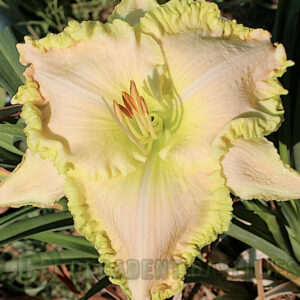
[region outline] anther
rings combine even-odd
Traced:
[[[132,118],[132,114],[127,110],[128,109],[123,106],[119,104],[119,107],[123,113],[129,117],[131,120]]]
[[[139,94],[137,90],[137,88],[135,83],[132,79],[130,82],[130,94],[131,98],[138,104],[139,107],[141,104],[141,102]]]
[[[124,117],[121,109],[120,108],[120,107],[116,100],[115,101],[114,99],[113,104],[114,113],[117,118],[121,123],[122,125],[124,122]]]
[[[133,115],[132,107],[130,105],[124,96],[123,94],[122,97],[124,104],[129,112],[130,112],[131,115]]]
[[[145,101],[143,97],[142,96],[140,97],[141,103],[141,107],[144,114],[147,115],[145,114],[149,115],[148,107],[147,106]]]
[[[130,106],[132,108],[137,112],[138,112],[138,108],[136,104],[132,98],[132,97],[127,94],[127,93],[123,91],[122,94],[123,102],[125,98],[125,100]]]
[[[146,101],[143,97],[139,95],[135,82],[131,80],[130,83],[130,95],[124,91],[122,93],[122,98],[125,106],[118,104],[116,100],[113,101],[113,105],[114,115],[115,119],[120,122],[120,126],[132,141],[141,149],[143,153],[149,153],[151,149],[154,140],[158,138],[161,132],[162,128],[161,122],[158,124],[152,120],[154,113],[149,114],[149,112]]]

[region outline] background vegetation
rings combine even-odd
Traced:
[[[218,241],[202,250],[202,255],[189,270],[183,294],[173,299],[231,299],[297,299],[300,295],[300,201],[296,200],[288,203],[276,203],[259,200],[249,202],[234,198],[234,219],[229,231],[221,236]],[[4,208],[0,210],[0,299],[110,299],[126,299],[119,288],[110,284],[97,260],[98,254],[90,244],[74,230],[72,218],[66,207],[66,199],[62,199],[53,209],[41,209],[30,207],[15,209]],[[11,107],[7,102],[24,80],[22,73],[24,69],[18,62],[18,54],[15,48],[16,41],[22,42],[25,34],[38,38],[50,32],[60,32],[69,20],[100,20],[104,22],[118,0],[0,0],[0,168],[0,178],[5,178],[20,161],[26,147],[23,122],[18,116],[21,108],[17,106]],[[225,16],[251,27],[261,27],[273,32],[273,41],[283,42],[287,49],[288,57],[297,63],[283,78],[283,83],[290,93],[283,99],[286,111],[285,122],[279,132],[270,137],[278,147],[283,160],[300,172],[300,0],[252,0],[215,0],[220,6]]]

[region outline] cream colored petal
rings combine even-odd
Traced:
[[[194,147],[195,140],[201,150],[216,143],[222,148],[215,148],[219,155],[225,145],[218,142],[226,140],[233,140],[238,136],[244,136],[248,138],[259,138],[277,129],[282,120],[283,110],[279,95],[287,93],[282,87],[276,77],[282,75],[291,62],[287,62],[283,45],[273,45],[270,40],[270,33],[261,29],[250,29],[221,17],[219,9],[214,3],[203,1],[181,0],[172,0],[166,4],[146,13],[139,26],[139,30],[150,35],[158,41],[162,48],[173,84],[176,90],[173,103],[168,110],[173,110],[173,117],[166,122],[166,126],[171,132],[177,130],[162,153],[165,158],[168,154],[171,160],[176,156],[178,160],[185,159],[185,153],[191,151],[190,147]],[[199,150],[199,156],[203,154]]]
[[[25,205],[31,205],[41,207],[50,207],[64,195],[63,187],[64,183],[64,176],[58,174],[56,168],[52,165],[50,161],[41,159],[39,154],[32,155],[29,150],[27,150],[22,161],[12,173],[1,183],[0,190],[0,206],[8,206],[17,207]]]
[[[126,21],[130,24],[132,25],[136,24],[139,20],[146,12],[147,11],[155,7],[159,6],[156,0],[122,0],[115,8],[111,15],[109,16],[109,20],[111,21],[115,19],[121,19]]]
[[[113,282],[121,285],[128,295],[132,295],[132,300],[164,299],[180,292],[183,287],[183,277],[186,271],[186,267],[192,263],[200,248],[216,239],[217,234],[227,230],[231,217],[231,199],[228,191],[220,174],[220,166],[209,159],[201,163],[195,163],[191,169],[184,169],[179,165],[162,160],[158,155],[154,154],[144,167],[127,176],[114,178],[104,182],[96,181],[92,182],[69,174],[65,188],[69,203],[69,207],[74,217],[76,227],[93,243],[100,253],[100,260],[106,264],[105,272],[111,277]],[[124,279],[122,269],[117,263],[124,262],[124,270],[129,265],[138,266],[139,274],[133,272]],[[156,264],[163,264],[167,262],[168,267],[162,274],[152,271]]]
[[[19,93],[14,97],[14,103],[25,103],[22,115],[27,124],[28,145],[33,152],[38,151],[41,155],[53,161],[60,172],[64,172],[71,167],[75,167],[83,176],[107,178],[121,174],[126,174],[134,170],[136,162],[133,154],[140,150],[131,142],[111,115],[103,99],[111,105],[114,99],[121,102],[122,90],[129,92],[130,80],[135,80],[136,84],[139,89],[150,80],[155,69],[162,61],[160,48],[150,37],[143,35],[137,40],[134,30],[125,22],[116,19],[112,24],[103,25],[99,22],[71,22],[62,34],[52,35],[38,41],[27,40],[25,44],[18,46],[23,64],[32,64],[26,71],[27,84],[19,89]]]
[[[273,144],[264,138],[256,141],[248,141],[240,138],[235,141],[222,161],[223,173],[226,179],[226,185],[238,196],[246,200],[255,198],[269,200],[291,200],[300,198],[300,174],[281,161],[276,149]]]

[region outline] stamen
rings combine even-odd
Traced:
[[[125,115],[127,115],[131,120],[133,117],[132,113],[123,106],[119,104],[118,105],[119,107]]]
[[[139,107],[141,104],[141,102],[138,91],[137,90],[135,82],[132,79],[130,82],[130,95],[132,98],[138,105]]]
[[[122,95],[122,98],[125,105],[127,109],[130,113],[132,116],[133,114],[132,107],[130,105],[127,101],[125,97]]]
[[[154,113],[149,114],[149,111],[146,102],[143,97],[139,95],[135,82],[132,79],[130,82],[130,95],[124,91],[122,93],[122,98],[125,106],[118,104],[116,100],[113,101],[113,108],[115,117],[123,128],[122,128],[128,135],[131,140],[135,142],[140,149],[144,152],[149,153],[152,147],[153,141],[157,139],[163,127],[163,123],[159,116]],[[155,120],[159,120],[159,122],[152,123],[152,118],[155,114]]]
[[[141,131],[144,136],[147,136],[148,134],[145,128],[145,125],[144,127],[142,120],[143,122],[143,119],[141,120],[140,116],[136,114],[133,115],[135,115],[135,119]]]
[[[122,125],[124,122],[124,117],[120,108],[119,105],[115,99],[113,102],[113,105],[114,113],[117,118],[120,122]]]
[[[108,111],[111,115],[114,120],[115,118],[115,120],[122,130],[125,132],[132,142],[136,144],[139,149],[140,149],[142,153],[146,155],[148,153],[143,146],[135,136],[124,126],[123,125],[118,119],[116,115],[112,110],[106,99],[102,96],[101,98],[106,107],[107,107]]]
[[[147,106],[143,97],[141,96],[140,98],[141,102],[141,106],[142,110],[145,115],[148,114],[149,115],[148,107]]]
[[[122,95],[123,100],[125,97],[125,100],[130,106],[132,108],[137,112],[138,112],[138,108],[137,105],[131,97],[132,96],[130,96],[125,92],[123,90]]]
[[[126,123],[128,127],[134,135],[135,136],[139,139],[142,140],[144,139],[144,137],[138,133],[131,123],[130,120],[126,119]]]

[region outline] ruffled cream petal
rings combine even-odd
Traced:
[[[177,134],[170,135],[170,139],[161,154],[166,158],[193,161],[196,156],[186,157],[185,153],[193,151],[196,142],[199,160],[203,156],[202,152],[213,145],[213,151],[219,156],[226,151],[226,145],[222,142],[233,140],[240,135],[249,139],[262,137],[276,130],[282,122],[283,110],[279,95],[287,93],[276,78],[282,75],[292,62],[286,60],[285,50],[282,45],[273,45],[270,40],[270,33],[261,29],[251,29],[221,17],[218,7],[213,3],[204,1],[182,0],[171,0],[167,4],[146,13],[138,26],[139,30],[152,36],[161,46],[163,50],[171,79],[176,91],[173,96],[173,104],[168,106],[173,110],[173,115],[166,123],[166,129]]]
[[[255,198],[269,200],[291,200],[300,198],[300,174],[281,161],[276,149],[269,141],[264,138],[256,141],[249,141],[240,138],[235,140],[222,161],[223,173],[226,179],[226,184],[231,190],[235,194],[243,199],[250,200]]]
[[[133,25],[140,21],[139,20],[147,11],[159,6],[156,0],[122,0],[115,8],[111,15],[109,16],[109,20],[111,21],[115,19],[121,19],[126,21],[130,24]]]
[[[222,171],[221,158],[240,136],[255,141],[277,129],[281,122],[283,111],[279,95],[286,93],[277,80],[291,63],[287,61],[283,45],[271,45],[269,34],[262,30],[253,30],[220,18],[220,12],[214,4],[205,1],[173,0],[162,7],[153,8],[151,1],[141,2],[142,14],[148,10],[141,22],[132,29],[126,21],[114,20],[112,24],[103,25],[91,22],[82,23],[72,22],[62,34],[49,36],[39,41],[28,40],[25,45],[19,47],[23,63],[32,63],[26,72],[27,84],[21,88],[14,101],[23,104],[23,116],[26,121],[29,148],[54,162],[58,170],[67,176],[65,189],[76,226],[97,248],[106,267],[106,272],[113,282],[120,284],[132,300],[163,300],[181,291],[186,268],[192,263],[200,248],[214,240],[218,234],[226,230],[231,218],[231,201]],[[133,78],[150,108],[161,119],[160,134],[148,155],[142,158],[136,147],[113,119],[107,108],[115,98],[120,103],[122,90],[128,91],[129,83]],[[171,263],[165,278],[152,278],[140,276],[135,280],[127,274],[126,264],[131,260],[137,262],[143,276],[148,263],[166,260]],[[131,10],[130,5],[138,6],[137,2],[124,1],[118,9],[126,20]],[[140,17],[139,12],[133,9],[133,17]]]
[[[26,132],[28,137],[28,145],[32,152],[39,152],[43,158],[48,158],[53,162],[60,172],[64,173],[70,168],[75,168],[83,176],[106,179],[121,174],[131,173],[139,163],[134,157],[134,153],[139,151],[135,144],[131,142],[112,116],[107,106],[111,106],[114,99],[121,102],[122,91],[129,91],[130,81],[134,79],[139,90],[151,79],[155,68],[162,64],[162,58],[160,49],[154,40],[147,36],[139,35],[138,41],[132,27],[120,20],[116,20],[111,24],[104,25],[99,22],[71,22],[62,34],[54,35],[50,34],[45,38],[38,41],[27,39],[26,43],[18,46],[21,56],[21,61],[25,64],[31,64],[26,71],[27,84],[21,87],[14,98],[13,103],[24,103],[22,116],[27,124]]]
[[[183,287],[183,278],[187,267],[192,263],[200,248],[216,239],[217,234],[227,230],[231,217],[231,207],[232,203],[228,190],[224,185],[224,180],[220,174],[220,166],[208,158],[205,162],[197,163],[190,169],[184,169],[178,164],[166,162],[155,153],[143,167],[125,177],[117,177],[105,182],[91,181],[68,174],[66,185],[66,194],[69,200],[69,207],[73,215],[77,228],[93,243],[100,253],[100,260],[105,263],[105,271],[111,278],[112,282],[120,284],[125,291],[133,300],[164,299],[180,292]],[[130,273],[130,264],[137,268],[138,273]],[[163,273],[153,271],[154,266],[162,267]]]
[[[0,190],[0,206],[6,207],[7,206],[17,207],[25,205],[31,205],[41,207],[50,207],[64,195],[63,187],[64,183],[64,176],[58,174],[56,168],[52,165],[50,161],[41,159],[39,154],[32,155],[29,150],[27,150],[22,161],[12,173],[1,183]]]

